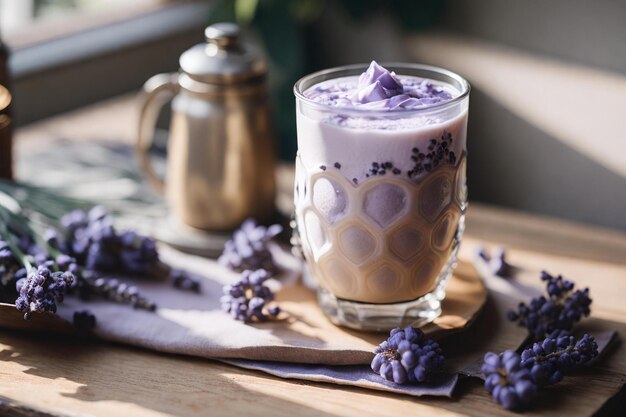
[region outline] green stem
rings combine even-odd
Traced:
[[[579,350],[574,346],[571,346],[564,348],[548,354],[544,356],[537,356],[537,362],[543,362],[567,352],[571,354],[573,352]]]
[[[24,254],[15,240],[14,236],[10,233],[4,222],[0,224],[0,235],[8,243],[11,250],[14,254],[27,271],[27,275],[34,271],[34,267],[28,259],[28,256]]]
[[[27,235],[33,238],[38,245],[43,249],[44,249],[52,256],[56,258],[61,253],[56,248],[50,245],[46,241],[42,239],[40,233],[36,233],[31,224],[31,222],[37,222],[40,228],[48,225],[45,221],[28,220],[0,204],[0,213],[7,223],[20,227],[23,234]],[[20,201],[13,199],[22,214],[25,210]],[[49,217],[41,211],[34,211],[33,216],[42,215],[45,217]],[[54,220],[50,216],[48,220]],[[11,233],[7,230],[5,230],[7,234]],[[3,224],[4,230],[7,227]]]
[[[23,208],[29,208],[50,220],[56,222],[66,213],[71,210],[78,207],[86,207],[91,205],[85,201],[45,190],[38,187],[25,184],[20,184],[10,183],[0,180],[0,191],[8,196]]]
[[[28,256],[23,253],[16,242],[13,235],[8,229],[6,225],[10,224],[19,226],[22,230],[23,233],[34,239],[37,244],[55,258],[61,253],[58,250],[50,245],[44,240],[41,238],[40,234],[36,233],[30,225],[28,221],[1,205],[0,206],[0,218],[4,219],[0,227],[1,236],[6,239],[14,253],[19,259],[27,270],[29,274],[34,268],[28,259]]]

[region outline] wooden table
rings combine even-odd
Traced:
[[[187,416],[198,415],[223,416],[333,416],[484,415],[511,415],[492,402],[479,380],[460,381],[453,399],[411,397],[332,385],[280,379],[202,359],[157,353],[131,347],[91,340],[80,341],[0,331],[0,414],[19,416],[153,416],[164,415]],[[471,203],[461,255],[467,257],[477,245],[487,242],[506,246],[512,263],[537,270],[545,268],[572,278],[582,286],[590,286],[594,300],[593,317],[619,332],[622,341],[626,335],[626,234]],[[626,415],[626,348],[622,343],[592,371],[581,377],[570,378],[544,393],[538,407],[524,415],[561,415],[565,416],[610,415]],[[17,144],[24,149],[53,132],[63,131],[62,125],[47,122],[23,131],[24,143]],[[64,124],[72,131],[81,133],[65,119]],[[82,113],[75,117],[82,120],[87,116]],[[538,285],[538,279],[528,283]]]
[[[419,399],[352,388],[279,379],[201,359],[162,354],[104,342],[68,340],[0,331],[0,396],[12,399],[0,402],[0,411],[11,411],[16,415],[122,415],[145,416],[167,415],[320,416],[441,415],[507,415],[491,401],[478,381],[461,381],[453,399],[429,398]],[[594,296],[593,317],[613,321],[623,339],[626,334],[626,307],[622,299],[626,294],[626,235],[473,204],[469,211],[467,238],[462,252],[466,255],[478,241],[496,242],[510,247],[510,258],[514,263],[531,267],[544,267],[567,274],[583,285],[590,285]],[[599,367],[611,379],[589,392],[579,379],[565,380],[554,393],[555,403],[546,402],[528,415],[541,415],[545,412],[562,415],[592,415],[623,387],[626,370],[626,349],[621,345]],[[41,412],[19,414],[17,406]],[[548,246],[559,250],[558,256],[547,250]],[[570,390],[576,390],[578,395],[571,395]]]

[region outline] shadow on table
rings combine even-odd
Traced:
[[[251,390],[238,382],[242,374],[250,376],[251,372],[198,358],[185,357],[147,352],[134,348],[120,348],[110,344],[87,340],[79,344],[59,337],[24,334],[18,335],[2,332],[3,345],[10,346],[0,352],[0,361],[14,361],[29,368],[23,373],[53,380],[64,379],[82,385],[73,393],[60,395],[85,402],[114,401],[137,405],[142,408],[177,416],[202,415],[264,415],[270,412],[274,415],[323,417],[335,415],[281,397],[289,396],[289,385],[302,385],[296,382],[286,381],[282,392],[271,387],[277,395],[271,395],[263,391],[270,390],[270,386],[263,383],[258,384],[259,389]],[[58,391],[67,390],[59,384]],[[228,374],[238,374],[234,378]]]

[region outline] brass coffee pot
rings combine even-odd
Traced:
[[[205,29],[206,43],[196,45],[181,55],[179,73],[155,75],[145,83],[140,114],[136,150],[142,170],[156,190],[164,193],[175,218],[186,225],[211,232],[230,231],[250,216],[262,221],[272,216],[276,189],[274,145],[266,86],[267,64],[252,45],[241,40],[238,25],[220,22]],[[157,116],[163,104],[173,97],[168,149],[167,176],[165,182],[156,175],[151,165],[148,151],[152,143]]]

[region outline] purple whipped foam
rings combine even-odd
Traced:
[[[458,93],[453,87],[436,83],[432,80],[409,76],[398,75],[386,69],[373,60],[367,70],[358,77],[339,78],[325,81],[315,85],[304,92],[305,97],[319,103],[335,107],[350,107],[377,110],[414,109],[426,107],[453,99]]]

